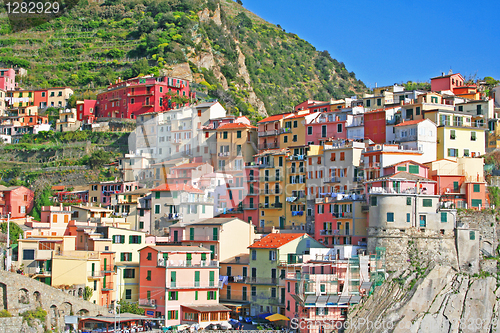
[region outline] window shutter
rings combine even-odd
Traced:
[[[215,290],[214,292],[213,296],[214,294],[214,299],[217,299],[217,293]]]
[[[121,235],[120,237],[121,239],[121,243],[124,244],[125,242],[125,235]]]
[[[142,237],[142,236],[138,236],[138,242],[140,245]]]
[[[120,255],[121,261],[124,261],[125,259],[125,253],[121,253]]]
[[[133,244],[133,236],[131,235],[129,235],[129,244]]]
[[[210,291],[207,291],[207,300],[210,300]]]

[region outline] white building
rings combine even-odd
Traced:
[[[420,119],[422,120],[405,121],[394,126],[395,137],[394,141],[402,146],[406,150],[413,150],[425,152],[425,160],[419,162],[424,163],[436,160],[437,128],[435,123],[428,119]]]

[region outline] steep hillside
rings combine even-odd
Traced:
[[[312,45],[295,35],[267,22],[230,0],[108,0],[102,5],[81,0],[78,6],[59,18],[29,30],[12,33],[5,14],[0,23],[0,65],[17,65],[29,68],[29,75],[23,79],[22,85],[26,87],[71,86],[79,93],[90,97],[118,77],[128,78],[147,73],[171,75],[193,80],[195,89],[220,100],[233,112],[241,112],[254,118],[288,110],[296,103],[308,98],[323,100],[356,94],[366,90],[365,85],[346,69],[343,63],[333,59],[327,51],[319,52]]]

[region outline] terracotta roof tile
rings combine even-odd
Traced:
[[[267,122],[274,121],[287,118],[293,115],[292,113],[287,113],[283,114],[279,114],[271,116],[268,117],[258,122],[258,123],[262,123]]]
[[[271,233],[260,240],[256,242],[249,246],[249,248],[278,248],[300,237],[308,235],[305,233]]]
[[[395,127],[400,126],[404,126],[413,125],[417,124],[426,120],[427,119],[417,119],[419,120],[415,120],[405,121],[396,125],[395,126]]]
[[[243,123],[225,123],[227,124],[223,124],[217,128],[218,130],[223,129],[243,128],[245,128],[256,129],[257,127]]]
[[[162,191],[183,191],[193,193],[204,193],[204,192],[198,189],[186,184],[163,184],[151,190],[152,191],[157,191],[155,192]]]
[[[171,169],[189,168],[195,168],[201,165],[206,164],[204,163],[185,163],[172,167]]]

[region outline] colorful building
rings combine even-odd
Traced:
[[[147,316],[165,319],[165,326],[176,326],[182,324],[199,324],[202,329],[210,324],[222,323],[228,320],[230,309],[218,303],[219,277],[219,261],[209,259],[210,250],[202,247],[188,246],[148,246],[140,249],[140,287],[139,306],[145,308]]]
[[[109,86],[106,91],[98,95],[96,105],[98,117],[119,118],[128,118],[133,119],[144,113],[153,112],[159,112],[189,105],[195,96],[190,90],[189,81],[175,78],[145,76],[133,78],[125,81],[119,80]]]
[[[231,317],[237,319],[241,316],[245,317],[250,315],[250,294],[251,286],[247,283],[247,279],[249,270],[249,253],[242,253],[238,255],[227,259],[220,262],[220,277],[223,282],[219,300],[221,304],[231,309]]]
[[[276,313],[285,314],[285,306],[286,290],[284,285],[285,271],[282,266],[289,262],[295,261],[303,255],[308,253],[315,248],[324,248],[324,246],[306,234],[304,233],[271,233],[254,243],[248,247],[250,251],[249,276],[245,282],[251,286],[250,293],[251,304],[250,313],[253,316],[264,313]]]
[[[10,218],[14,219],[21,218],[25,218],[31,211],[33,207],[34,203],[34,192],[31,190],[23,186],[18,186],[6,187],[0,184],[0,215],[6,215],[10,213]]]

